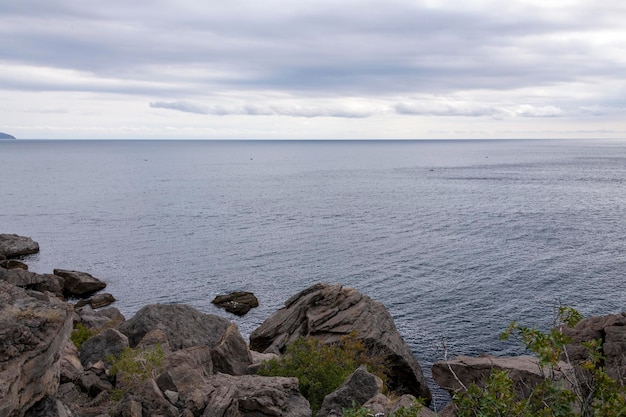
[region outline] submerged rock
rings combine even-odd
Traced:
[[[254,294],[250,292],[239,291],[226,295],[219,295],[213,299],[212,303],[222,308],[231,313],[242,316],[248,313],[250,309],[258,306],[259,304],[258,300]]]
[[[388,387],[397,394],[410,394],[423,398],[429,403],[431,394],[418,363],[411,351],[398,332],[391,316],[383,305],[354,289],[339,285],[317,284],[295,295],[285,302],[285,306],[268,318],[260,327],[253,331],[250,337],[250,348],[262,352],[283,352],[288,344],[303,336],[312,336],[326,343],[334,343],[340,341],[342,337],[355,333],[357,339],[363,342],[370,355],[381,358],[387,365]]]

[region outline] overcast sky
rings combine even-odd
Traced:
[[[622,0],[379,0],[251,1],[229,0],[1,0],[0,9],[0,130],[21,138],[517,138],[626,138],[626,2]]]

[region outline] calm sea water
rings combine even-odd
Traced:
[[[626,304],[626,141],[390,141],[292,142],[266,141],[0,141],[0,231],[30,236],[40,243],[41,252],[27,259],[32,271],[47,273],[58,267],[86,271],[108,282],[108,290],[118,298],[117,307],[129,318],[144,304],[178,302],[236,321],[246,336],[295,292],[321,281],[351,285],[385,304],[425,371],[431,362],[441,359],[440,341],[444,337],[451,354],[520,353],[514,344],[498,342],[498,333],[514,320],[547,328],[557,302],[574,306],[587,315],[622,312]],[[215,295],[244,289],[254,292],[262,305],[243,318],[232,316],[209,303]]]

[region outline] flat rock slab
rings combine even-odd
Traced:
[[[53,274],[64,278],[64,293],[69,296],[85,297],[105,288],[107,284],[87,273],[78,271],[58,269],[54,269]]]
[[[242,316],[248,313],[250,309],[258,306],[259,304],[258,300],[254,294],[250,292],[239,291],[224,295],[219,295],[213,299],[212,303],[222,308],[231,313]]]
[[[12,258],[39,252],[39,244],[28,237],[25,237],[14,234],[0,234],[0,255],[3,255],[7,258]]]

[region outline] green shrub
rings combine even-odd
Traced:
[[[94,336],[98,333],[95,329],[92,329],[87,327],[81,323],[77,323],[71,333],[70,339],[79,350],[83,343],[90,338]]]
[[[388,417],[418,417],[423,407],[423,402],[418,399],[411,406],[407,407],[403,406],[394,411],[390,413]],[[353,407],[345,409],[346,408],[342,409],[342,417],[373,417],[375,416],[372,411],[363,406],[358,407],[353,404]]]
[[[116,389],[112,391],[111,396],[113,400],[120,400],[127,391],[149,379],[155,379],[162,372],[165,356],[161,346],[158,344],[152,348],[146,349],[135,349],[128,347],[123,349],[119,355],[109,355],[105,360],[111,367],[109,373],[116,376]]]
[[[465,391],[454,395],[453,400],[458,409],[458,417],[489,417],[494,416],[529,417],[568,417],[572,416],[593,417],[609,417],[626,416],[626,390],[607,375],[603,367],[602,346],[601,340],[582,343],[588,353],[588,359],[580,364],[571,364],[575,371],[566,375],[565,381],[556,379],[560,359],[568,360],[567,346],[574,341],[563,333],[563,328],[567,326],[572,327],[583,318],[581,314],[569,307],[559,307],[552,329],[546,332],[512,323],[500,337],[505,340],[513,336],[519,338],[526,348],[538,357],[545,380],[533,388],[531,395],[527,398],[522,398],[514,392],[513,383],[506,370],[496,370],[489,377],[484,387],[480,387],[473,384]]]
[[[264,362],[257,373],[266,376],[285,376],[298,378],[300,390],[304,397],[307,398],[315,415],[321,406],[324,397],[336,389],[362,364],[368,365],[370,372],[382,375],[382,361],[376,358],[367,357],[365,346],[354,334],[343,338],[339,343],[327,345],[317,339],[301,337],[287,347],[285,354],[279,358]]]

